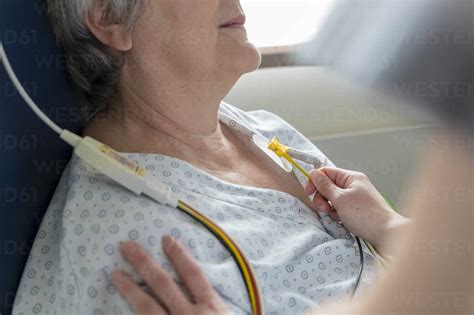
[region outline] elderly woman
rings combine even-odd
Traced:
[[[359,252],[350,231],[369,241],[378,249],[382,248],[385,233],[405,220],[391,211],[365,177],[357,173],[345,173],[346,183],[354,182],[352,191],[357,192],[363,187],[373,190],[370,206],[361,207],[356,201],[339,218],[321,194],[308,198],[315,193],[314,186],[307,185],[304,176],[296,171],[287,173],[253,143],[250,134],[257,134],[270,138],[277,135],[284,144],[324,157],[312,143],[282,119],[266,111],[244,112],[221,101],[243,74],[255,70],[260,64],[260,52],[246,39],[245,17],[237,0],[48,0],[49,13],[58,41],[64,49],[71,78],[87,99],[86,112],[89,119],[84,134],[107,144],[140,164],[151,174],[170,187],[178,196],[216,221],[243,249],[257,273],[267,314],[292,314],[322,307],[332,300],[345,300],[350,297],[359,269]],[[142,313],[204,314],[230,312],[243,315],[251,312],[246,290],[238,269],[228,252],[205,228],[178,210],[159,204],[144,196],[138,197],[105,177],[73,155],[61,180],[40,228],[20,284],[14,307],[14,314],[122,314],[130,312],[129,306],[119,293],[124,295],[134,311]],[[161,271],[162,283],[138,290],[125,272],[109,273],[117,269],[126,270],[137,282],[144,278],[143,269],[139,276],[125,260],[135,265],[144,262]],[[366,263],[358,293],[373,281],[376,265],[368,250],[364,249]],[[183,246],[197,262],[193,274],[186,276],[186,269],[178,263],[189,260]],[[138,244],[150,254],[137,259],[128,252],[138,252]],[[209,284],[192,288],[192,283],[201,284],[198,279],[208,278]],[[160,241],[164,235],[172,235],[165,239],[163,251]],[[301,163],[308,172],[312,165]],[[335,222],[340,218],[346,227]],[[204,298],[195,297],[200,290]],[[165,294],[178,291],[184,294]],[[152,295],[162,302],[156,303]]]

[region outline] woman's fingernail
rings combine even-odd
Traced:
[[[111,272],[111,278],[114,283],[121,283],[124,279],[125,276],[122,270],[116,269]]]
[[[174,242],[175,241],[173,237],[169,235],[164,235],[162,239],[164,248],[165,250],[169,250],[172,246]]]
[[[137,247],[135,243],[136,242],[131,241],[128,241],[121,243],[120,246],[121,249],[123,254],[128,255],[133,253],[136,251]]]

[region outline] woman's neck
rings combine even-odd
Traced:
[[[143,94],[130,88],[124,88],[115,100],[108,111],[97,114],[90,122],[86,128],[84,135],[90,136],[122,152],[158,153],[176,157],[199,165],[199,160],[211,160],[217,163],[227,164],[228,157],[232,155],[235,148],[235,139],[219,122],[219,116],[218,112],[220,105],[218,98],[205,97],[205,90],[199,89],[199,93],[190,93],[197,86],[193,87],[188,87],[181,92],[177,91],[171,94],[162,93],[159,97],[155,97],[161,101],[152,103],[142,96]]]

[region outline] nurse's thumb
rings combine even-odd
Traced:
[[[317,192],[319,192],[325,199],[329,201],[334,202],[340,194],[341,190],[326,174],[319,170],[313,170],[310,174],[311,181],[315,187]]]

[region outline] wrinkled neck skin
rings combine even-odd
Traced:
[[[230,76],[224,79],[210,74],[204,78],[196,80],[196,75],[187,73],[179,74],[164,66],[158,71],[135,71],[127,69],[126,64],[119,85],[119,92],[110,103],[109,110],[98,114],[91,120],[83,133],[104,143],[121,152],[157,153],[172,156],[192,162],[201,159],[225,162],[232,153],[235,141],[225,125],[220,125],[218,111],[222,100],[236,82],[240,76]]]

